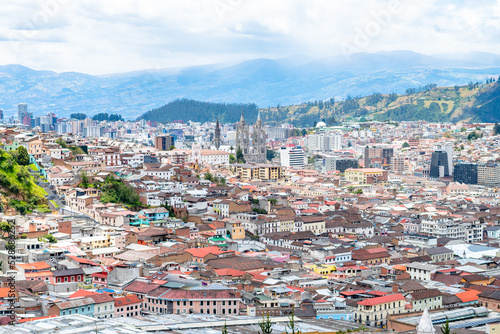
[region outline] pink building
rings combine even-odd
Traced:
[[[147,295],[144,299],[144,311],[159,314],[187,314],[191,313],[210,314],[230,314],[239,315],[240,294],[231,289],[209,289],[209,286],[205,289],[193,289],[189,290],[173,289],[165,287],[160,287]]]

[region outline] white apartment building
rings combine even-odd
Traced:
[[[343,138],[341,134],[333,133],[322,133],[318,134],[312,134],[308,136],[307,141],[307,147],[310,152],[328,152],[342,149],[342,140]]]
[[[459,220],[455,221],[448,218],[440,218],[442,219],[430,220],[432,219],[422,220],[420,228],[420,232],[437,238],[444,237],[459,239],[468,242],[483,241],[483,232],[485,228],[485,225],[478,222],[469,222],[465,223]]]

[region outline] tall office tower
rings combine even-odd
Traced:
[[[155,147],[157,150],[161,150],[164,151],[169,150],[172,145],[174,145],[174,139],[172,135],[164,134],[156,137],[155,138]]]
[[[436,151],[432,153],[431,160],[431,164],[429,174],[430,178],[437,179],[444,177],[450,176],[449,169],[448,160],[448,156],[447,152],[443,151]]]
[[[23,123],[23,119],[25,115],[26,116],[28,112],[28,107],[26,103],[21,103],[19,104],[18,105],[18,117],[19,123]]]
[[[448,163],[448,169],[451,177],[451,175],[453,175],[454,168],[453,167],[453,145],[451,144],[443,144],[445,145],[440,145],[436,146],[435,151],[443,151],[447,153]]]
[[[305,164],[306,158],[303,150],[299,147],[293,148],[295,147],[285,147],[280,149],[280,157],[281,165],[285,167],[298,168],[303,169]]]
[[[3,110],[0,110],[0,122],[4,123],[3,122]]]
[[[478,184],[478,165],[476,164],[471,164],[459,163],[454,166],[454,171],[453,175],[454,177],[454,182],[456,182],[466,184]]]

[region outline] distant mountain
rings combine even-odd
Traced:
[[[321,120],[331,124],[353,117],[364,117],[382,121],[400,121],[423,120],[433,122],[457,122],[461,121],[480,122],[500,122],[500,83],[491,77],[486,84],[482,84],[471,82],[467,85],[448,87],[437,87],[431,84],[407,90],[406,94],[385,94],[377,93],[362,97],[350,98],[344,101],[317,101],[295,105],[261,109],[261,115],[266,124],[280,124],[285,122],[302,127],[309,127]]]
[[[84,113],[91,115],[101,113],[120,114],[127,119],[134,119],[139,115],[173,101],[184,98],[217,103],[254,103],[261,107],[297,104],[305,101],[335,99],[344,99],[350,96],[364,96],[377,92],[388,94],[392,92],[403,94],[407,88],[433,83],[443,87],[466,84],[471,81],[476,82],[500,74],[500,56],[486,53],[428,56],[408,51],[393,51],[370,54],[364,53],[320,59],[312,59],[301,56],[275,60],[265,59],[255,59],[239,63],[210,65],[176,69],[151,70],[96,76],[73,72],[60,73],[33,70],[19,65],[0,66],[0,108],[7,114],[15,114],[18,103],[26,102],[35,115],[53,112],[60,116],[68,116],[72,113]]]
[[[178,120],[186,121],[195,120],[204,123],[210,121],[214,121],[218,118],[221,123],[229,122],[232,123],[239,121],[242,112],[246,121],[251,122],[256,120],[258,112],[258,107],[254,104],[233,104],[219,103],[203,102],[187,99],[179,99],[160,107],[147,112],[139,117],[138,120],[142,119],[151,121],[164,122],[170,122]]]

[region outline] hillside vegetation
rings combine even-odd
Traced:
[[[170,122],[178,120],[187,121],[205,122],[210,121],[215,121],[218,117],[220,122],[238,122],[242,111],[247,120],[252,121],[256,119],[258,111],[257,105],[253,104],[233,104],[219,103],[203,102],[187,99],[180,99],[169,103],[159,108],[150,110],[138,118],[151,121],[164,122]]]
[[[320,120],[328,124],[334,124],[338,121],[351,117],[369,117],[381,121],[400,121],[423,120],[433,122],[457,122],[461,121],[482,122],[500,122],[500,84],[493,79],[489,79],[486,84],[472,83],[463,86],[445,87],[438,87],[432,84],[413,89],[408,89],[405,94],[381,94],[377,93],[364,97],[353,98],[349,97],[344,101],[319,101],[304,103],[300,105],[282,107],[266,108],[261,111],[263,119],[269,123],[289,122],[296,126],[312,126]]]
[[[2,211],[6,212],[10,210],[15,210],[21,214],[29,213],[36,209],[43,211],[47,211],[47,201],[44,196],[46,194],[45,190],[37,185],[34,178],[30,173],[27,166],[20,166],[12,155],[0,149],[0,191],[2,195]]]

